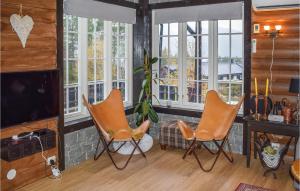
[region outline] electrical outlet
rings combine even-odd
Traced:
[[[56,160],[56,156],[50,156],[52,157],[48,157],[47,160],[47,165],[50,166],[51,165],[50,161],[53,160],[55,164]]]

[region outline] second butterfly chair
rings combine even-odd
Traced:
[[[138,145],[149,127],[150,121],[148,120],[142,123],[137,129],[133,129],[129,127],[127,119],[125,113],[122,98],[121,92],[117,89],[113,89],[110,94],[105,100],[100,103],[96,104],[89,104],[85,97],[83,97],[84,104],[87,108],[99,133],[99,138],[94,156],[94,160],[96,160],[106,151],[108,155],[115,167],[119,170],[125,169],[137,148],[142,155],[142,156],[146,158],[146,156]],[[134,146],[132,151],[124,165],[121,167],[118,166],[112,156],[111,153],[117,152],[127,142],[131,142]],[[115,142],[124,142],[115,150],[111,150],[110,145]],[[102,150],[98,155],[98,151],[100,143],[105,147]]]
[[[216,91],[210,90],[207,94],[203,113],[199,123],[196,130],[192,130],[187,124],[182,121],[178,121],[178,126],[184,138],[191,143],[184,154],[183,159],[185,159],[188,154],[193,154],[197,161],[200,167],[203,171],[208,172],[212,170],[216,163],[221,153],[223,153],[228,160],[232,163],[233,159],[229,142],[228,141],[228,136],[234,120],[236,116],[243,101],[244,97],[241,97],[239,101],[236,105],[232,105],[228,104],[221,100]],[[198,148],[198,143],[210,152],[211,154],[216,155],[214,160],[212,164],[209,168],[204,168],[196,153],[196,149]],[[218,150],[215,152],[211,151],[204,143],[207,142],[213,142],[216,146]],[[223,150],[226,142],[230,153],[230,156]],[[222,142],[220,145],[218,141]]]

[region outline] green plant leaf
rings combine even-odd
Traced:
[[[136,113],[141,107],[141,103],[138,103],[135,107],[134,112],[132,113]]]
[[[152,64],[156,63],[158,60],[158,59],[159,58],[155,57],[151,59],[150,62]]]
[[[136,73],[141,72],[139,71],[143,71],[144,67],[142,66],[135,68],[133,72]]]
[[[142,83],[142,88],[144,88],[147,83],[147,79],[144,79]]]
[[[141,114],[137,114],[136,119],[136,124],[138,127],[141,123],[142,125],[143,119],[143,115]]]
[[[142,100],[144,93],[144,88],[142,88],[142,89],[139,96],[139,102],[142,102]]]
[[[151,108],[149,111],[149,118],[150,118],[152,122],[157,123],[159,119],[158,115],[157,114],[154,110],[154,109]]]
[[[149,102],[148,104],[147,100],[144,100],[142,107],[143,107],[143,115],[144,117],[148,115],[150,107]]]

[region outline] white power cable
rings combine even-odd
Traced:
[[[273,78],[272,69],[274,62],[274,57],[275,43],[275,38],[277,37],[273,37],[272,40],[272,51],[271,60],[271,64],[269,69],[270,75],[270,87],[269,85],[270,89],[270,97],[272,97],[272,82]]]
[[[41,140],[39,136],[34,135],[33,137],[32,135],[32,138],[36,138],[38,140],[41,147],[41,154],[44,160],[47,162],[47,159],[44,155],[44,151],[43,146]]]

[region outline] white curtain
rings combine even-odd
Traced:
[[[155,10],[154,13],[154,19],[155,24],[167,23],[178,22],[197,21],[200,20],[211,20],[234,19],[240,19],[242,18],[243,8],[243,3],[241,2],[233,2],[231,3],[211,4],[207,5],[193,6],[173,8],[159,9]]]
[[[64,13],[67,14],[81,17],[90,18],[99,18],[99,19],[111,21],[131,24],[135,24],[136,20],[136,9],[121,6],[105,3],[99,1],[91,0],[65,0],[64,3]]]

